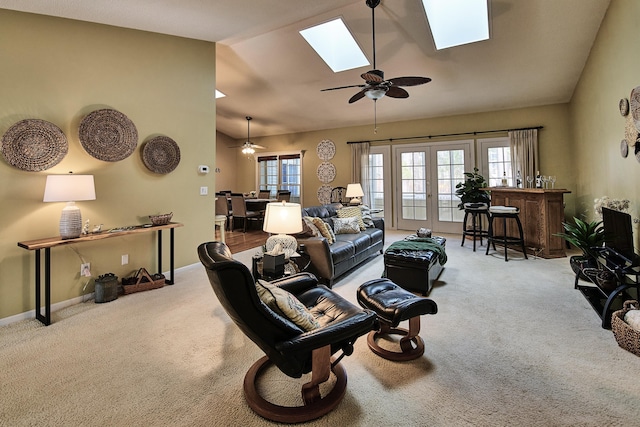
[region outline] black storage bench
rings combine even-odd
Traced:
[[[427,295],[432,288],[435,281],[442,271],[447,258],[444,249],[447,240],[443,237],[421,238],[414,234],[407,237],[403,240],[390,245],[384,253],[385,272],[384,276],[408,291],[419,292],[423,295]],[[437,251],[435,245],[439,245],[441,249]]]

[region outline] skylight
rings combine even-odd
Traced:
[[[300,31],[300,33],[311,46],[335,73],[361,67],[369,64],[369,62],[340,17],[331,21]]]
[[[218,90],[216,88],[215,93],[215,97],[216,99],[226,97],[226,95]]]
[[[437,50],[466,44],[489,39],[488,11],[487,0],[422,0]]]

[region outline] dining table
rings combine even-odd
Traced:
[[[278,200],[274,198],[245,198],[245,204],[247,211],[266,211],[266,204],[273,202],[277,202]]]

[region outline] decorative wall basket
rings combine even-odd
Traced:
[[[322,162],[317,168],[317,176],[320,181],[325,184],[332,182],[336,176],[336,168],[334,164],[330,162]]]
[[[317,193],[318,201],[322,204],[329,204],[331,201],[331,192],[332,188],[328,185],[324,184],[319,187]]]
[[[80,124],[79,131],[79,138],[82,145],[87,152],[96,159],[112,162],[123,160],[131,155],[135,149],[138,142],[138,135],[136,127],[128,117],[119,111],[111,109],[103,109],[94,111],[83,118]]]
[[[632,90],[629,100],[629,112],[633,119],[636,129],[640,132],[640,85]],[[631,143],[630,141],[627,142]]]
[[[166,174],[172,172],[178,165],[180,161],[180,149],[176,142],[172,139],[166,136],[158,136],[151,139],[145,143],[142,149],[142,160],[146,167],[153,172],[160,174]]]
[[[336,150],[335,144],[330,140],[322,140],[317,147],[317,153],[320,160],[326,161],[331,160],[335,156]]]
[[[16,123],[7,130],[2,139],[2,152],[6,162],[15,167],[26,171],[40,171],[48,169],[59,163],[66,155],[68,151],[68,142],[62,130],[52,123],[38,119],[27,119]]]

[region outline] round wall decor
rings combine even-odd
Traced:
[[[619,109],[620,113],[623,117],[628,115],[629,111],[629,103],[628,99],[624,98],[621,98],[619,102]]]
[[[622,139],[624,140],[621,140],[620,147],[621,156],[625,159],[628,155],[628,144],[626,139]]]
[[[625,119],[625,139],[630,146],[634,146],[635,142],[638,137],[639,133],[634,123],[634,120],[631,114],[628,114]]]
[[[640,85],[632,90],[629,100],[629,111],[633,118],[636,129],[640,131]]]
[[[318,201],[322,204],[329,204],[331,200],[331,188],[329,185],[323,184],[318,188],[317,193]]]
[[[335,156],[336,150],[335,144],[330,140],[322,140],[317,147],[317,153],[320,160],[326,161],[331,160]]]
[[[325,184],[332,182],[335,178],[336,174],[336,168],[334,164],[330,162],[322,162],[317,168],[317,176],[320,181]]]
[[[180,149],[176,142],[172,139],[166,136],[158,136],[151,139],[145,143],[142,149],[142,158],[143,162],[148,169],[159,174],[167,174],[174,170],[180,162]]]
[[[48,169],[56,165],[64,158],[68,151],[68,142],[62,130],[52,123],[37,119],[27,119],[16,123],[7,130],[2,139],[2,153],[7,162],[14,167],[27,171],[40,171]]]
[[[117,110],[109,109],[102,109],[91,112],[83,118],[80,124],[79,131],[79,138],[82,145],[89,155],[100,160],[113,162],[122,160],[130,156],[136,148],[138,141],[138,135],[137,130],[133,122],[125,115]]]

